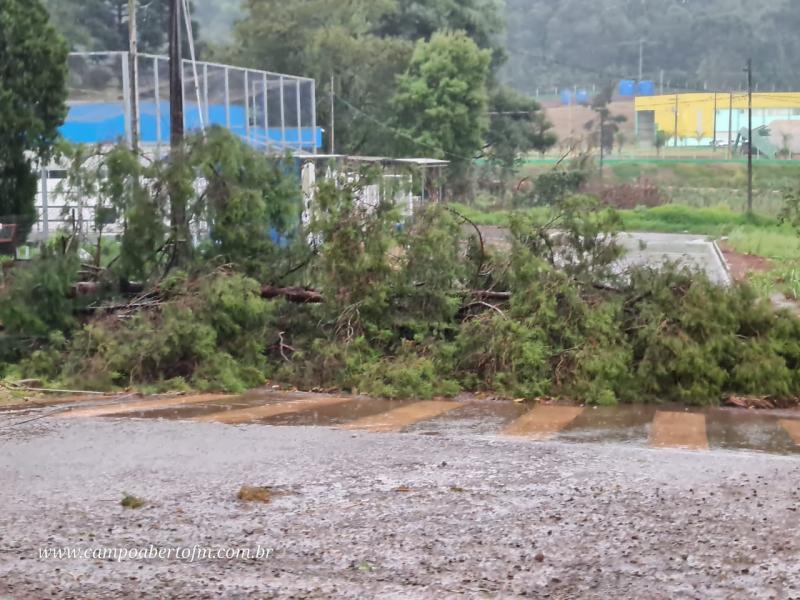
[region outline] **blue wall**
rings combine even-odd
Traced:
[[[71,104],[65,123],[60,130],[63,137],[72,143],[113,143],[126,139],[124,106],[120,103]],[[304,150],[311,151],[322,146],[322,129],[285,127],[285,140],[282,140],[280,127],[271,127],[266,130],[262,127],[250,126],[250,142],[255,146],[263,148],[267,139],[274,146],[280,147],[285,143],[294,149],[300,141]],[[168,143],[170,138],[169,102],[161,102],[159,106],[160,114],[158,119],[155,101],[140,104],[140,138],[143,143]],[[241,106],[230,106],[230,130],[242,138],[246,138],[246,119],[245,108]],[[200,112],[196,104],[186,104],[185,109],[185,122],[187,131],[200,129]],[[209,105],[208,125],[226,126],[226,113],[224,105]],[[157,126],[160,120],[160,137]]]

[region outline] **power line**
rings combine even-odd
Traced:
[[[473,161],[475,157],[467,157],[455,154],[438,147],[432,146],[414,138],[405,132],[396,128],[381,120],[367,113],[351,103],[339,95],[334,94],[334,98],[352,110],[397,136],[405,139],[415,144],[437,152],[441,152],[453,158],[465,161]]]

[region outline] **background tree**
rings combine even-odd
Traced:
[[[499,66],[505,59],[505,51],[503,47],[501,35],[504,31],[503,12],[503,3],[498,0],[412,0],[397,2],[393,10],[387,12],[383,15],[378,31],[383,36],[401,37],[415,42],[421,39],[428,40],[438,31],[449,30],[463,31],[482,49],[492,50],[493,66]]]
[[[0,0],[0,217],[13,216],[19,224],[19,236],[24,240],[36,217],[34,205],[37,177],[33,172],[33,161],[47,160],[66,114],[66,69],[67,47],[63,39],[49,22],[48,14],[39,0]]]
[[[398,76],[406,70],[416,41],[428,39],[438,31],[445,29],[462,30],[481,48],[489,49],[496,61],[502,59],[501,36],[503,26],[501,6],[494,0],[430,0],[398,3],[394,0],[296,0],[290,3],[279,0],[248,0],[244,5],[245,16],[235,24],[233,44],[215,49],[216,59],[316,78],[321,96],[330,94],[330,77],[334,75],[337,152],[394,155],[400,150],[393,127],[394,113],[391,99],[395,94]],[[319,102],[318,121],[323,125],[330,122],[330,102]]]
[[[73,51],[125,51],[129,49],[128,0],[43,0],[54,21]],[[170,0],[139,0],[137,14],[139,51],[145,53],[161,53],[166,51],[169,17]],[[196,38],[199,32],[199,24],[194,20],[193,28]],[[194,8],[194,2],[190,6]]]
[[[486,135],[485,155],[493,166],[500,168],[503,173],[508,174],[513,173],[520,165],[527,154],[533,151],[542,152],[553,146],[557,141],[555,136],[549,129],[549,125],[538,103],[506,87],[498,87],[492,93],[490,99],[490,126]]]
[[[660,129],[658,129],[655,134],[654,143],[656,150],[657,157],[660,157],[662,149],[666,146],[668,142],[671,138],[670,134]]]
[[[398,126],[406,139],[411,141],[409,152],[423,152],[436,158],[451,160],[454,174],[462,174],[482,147],[484,134],[488,131],[487,105],[488,101],[486,87],[491,57],[489,50],[482,50],[463,32],[441,32],[433,35],[429,42],[422,41],[417,44],[407,70],[398,80],[398,89],[392,105],[396,108]]]
[[[619,131],[619,124],[626,121],[626,117],[622,115],[613,115],[609,107],[613,95],[614,87],[612,83],[604,87],[593,99],[590,106],[595,113],[596,117],[586,123],[584,127],[590,134],[590,142],[592,146],[599,147],[600,151],[600,172],[602,176],[604,154],[612,152],[616,136]]]

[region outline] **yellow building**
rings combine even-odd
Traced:
[[[678,145],[691,146],[728,143],[729,138],[735,141],[739,131],[747,126],[747,114],[748,98],[746,92],[709,92],[637,97],[635,101],[637,135],[640,141],[652,141],[656,130],[664,131],[670,138],[670,145],[674,145],[677,132]],[[753,93],[753,127],[769,126],[774,121],[800,121],[800,93]]]

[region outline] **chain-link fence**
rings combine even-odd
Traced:
[[[315,154],[322,144],[321,132],[316,123],[315,82],[311,79],[225,65],[185,60],[183,64],[184,127],[190,133],[213,126],[225,127],[254,147],[268,153],[294,152]],[[137,85],[132,80],[131,57],[128,52],[71,53],[68,60],[69,80],[68,116],[61,130],[63,137],[72,143],[107,144],[132,141],[134,123],[138,123],[139,140],[143,151],[159,157],[168,150],[170,137],[169,62],[167,57],[143,54],[137,55]],[[96,199],[82,197],[65,185],[65,166],[53,164],[41,170],[36,202],[37,218],[28,237],[32,241],[46,239],[58,230],[76,231],[88,235],[120,233],[122,224],[110,217],[98,219],[95,211]],[[138,102],[132,102],[136,89]]]
[[[282,153],[286,151],[315,153],[321,145],[321,133],[316,124],[315,81],[311,79],[219,64],[183,60],[184,127],[188,133],[215,125],[225,127],[253,146],[268,152]],[[167,57],[143,54],[137,55],[137,83],[132,82],[130,56],[127,52],[105,52],[101,53],[72,53],[69,58],[69,114],[62,130],[65,139],[80,143],[110,143],[133,140],[133,123],[138,122],[139,143],[157,148],[168,145],[170,137],[169,62]],[[134,119],[133,110],[138,110],[138,119]],[[138,102],[132,102],[136,89]]]

